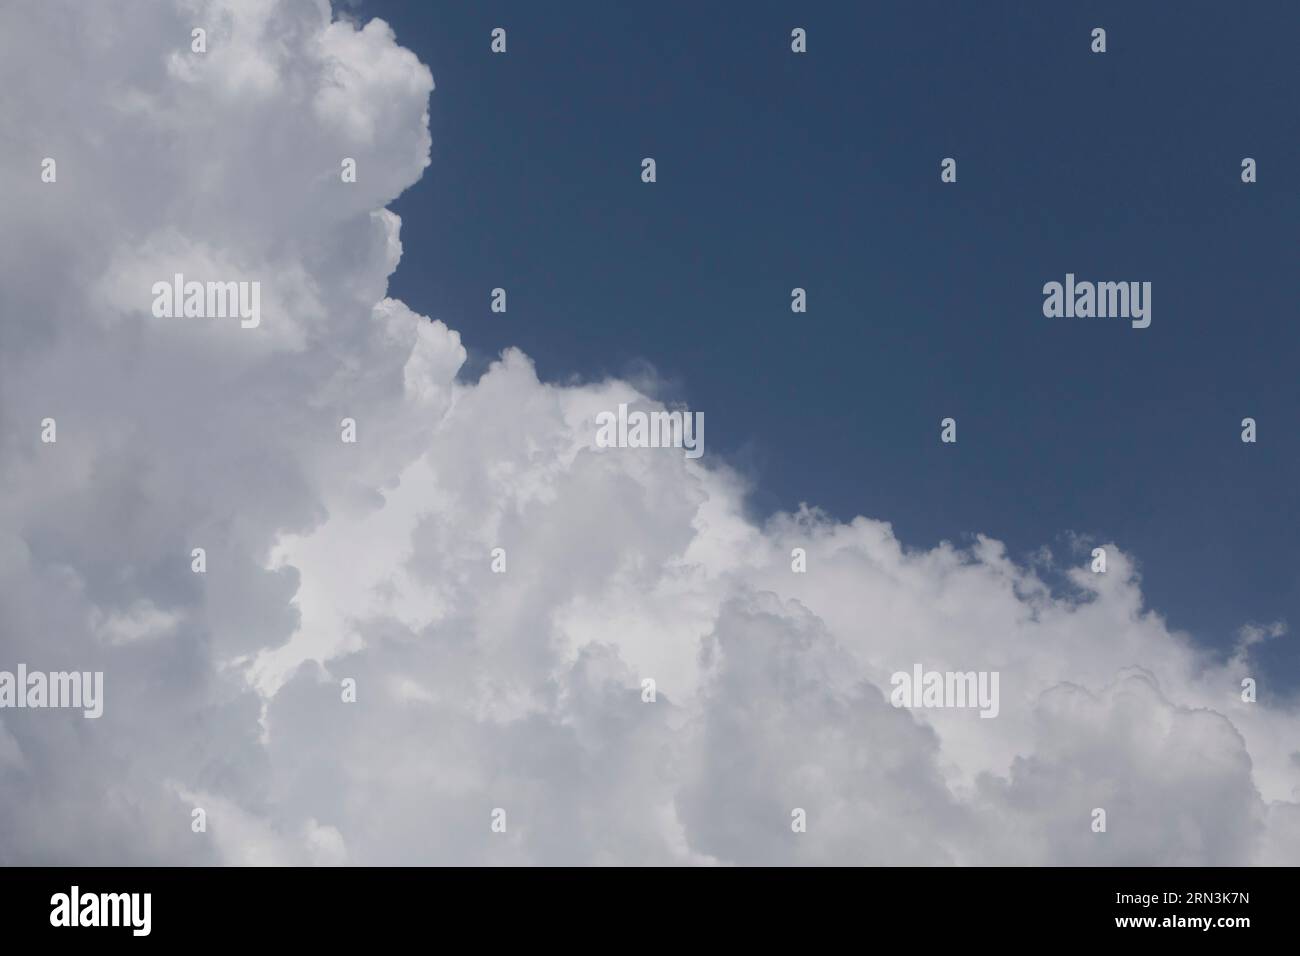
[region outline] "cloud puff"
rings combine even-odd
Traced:
[[[621,404],[659,407],[628,382],[542,383],[525,355],[510,349],[474,384],[457,380],[466,355],[456,332],[385,296],[401,254],[400,221],[384,208],[428,166],[430,74],[381,21],[333,22],[326,2],[179,2],[112,12],[65,1],[0,9],[0,173],[8,196],[0,243],[0,666],[105,671],[105,712],[0,711],[0,863],[99,863],[1295,863],[1300,856],[1298,713],[1250,669],[1251,647],[1278,628],[1249,629],[1227,662],[1204,655],[1144,605],[1135,561],[1111,542],[1106,575],[1087,570],[1086,552],[1017,563],[991,538],[912,551],[880,520],[836,521],[809,507],[758,524],[745,513],[746,484],[713,456],[687,461],[677,449],[597,449],[594,417]],[[262,324],[153,317],[149,286],[173,276],[261,282]],[[890,675],[913,668],[1000,672],[1000,714],[892,707]],[[1259,703],[1240,700],[1246,676],[1261,680]],[[208,53],[191,53],[190,30],[207,29]],[[57,183],[40,182],[42,158],[57,159]],[[57,419],[57,443],[40,442],[40,421]],[[357,183],[339,180],[343,157],[357,160]],[[342,419],[356,420],[357,443],[339,441]],[[193,807],[207,810],[207,832],[190,830]],[[807,552],[807,573],[791,571],[792,548]],[[1107,810],[1107,833],[1090,829],[1096,807]],[[206,574],[190,570],[197,547],[206,550]],[[505,573],[492,571],[492,549],[505,549]]]

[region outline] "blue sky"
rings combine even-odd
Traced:
[[[1022,558],[1043,544],[1065,553],[1069,531],[1114,541],[1139,559],[1150,604],[1199,641],[1226,647],[1244,622],[1300,621],[1300,425],[1297,415],[1295,280],[1300,201],[1289,165],[1298,154],[1293,40],[1300,15],[1295,3],[1183,4],[1176,23],[1159,4],[744,4],[650,3],[412,3],[365,0],[358,13],[383,17],[434,72],[432,169],[396,203],[405,251],[391,293],[460,330],[479,370],[508,344],[522,347],[548,379],[632,374],[646,361],[665,379],[660,395],[706,412],[710,448],[753,476],[757,514],[813,503],[844,519],[859,513],[888,520],[912,546],[991,534]],[[1140,331],[1119,320],[1044,318],[1041,286],[1072,271],[1081,279],[1152,282],[1153,325]],[[1258,651],[1277,679],[1300,678],[1295,642],[1284,638]],[[958,419],[958,446],[939,444],[939,420]],[[508,29],[508,55],[489,54],[489,31]],[[508,314],[489,312],[488,290],[508,289]],[[789,52],[791,27],[808,30],[808,55]],[[808,289],[809,313],[790,313],[791,287]],[[940,183],[939,161],[957,158],[958,183]],[[641,184],[639,161],[654,156],[659,182]],[[1258,444],[1240,442],[1240,420],[1258,420]],[[1106,54],[1089,51],[1092,27],[1108,30]],[[1256,158],[1260,181],[1242,184],[1240,161]]]

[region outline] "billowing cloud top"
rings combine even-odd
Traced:
[[[465,355],[457,333],[385,296],[401,253],[398,218],[384,208],[428,166],[431,74],[382,21],[334,22],[326,0],[187,0],[122,6],[55,0],[0,8],[0,320],[0,667],[104,672],[103,717],[58,710],[0,709],[0,863],[1300,863],[1300,715],[1261,686],[1258,703],[1241,700],[1255,629],[1230,661],[1207,658],[1144,606],[1133,560],[1109,542],[1106,574],[1088,569],[1088,550],[1023,566],[986,537],[967,547],[908,551],[882,521],[837,522],[811,508],[757,524],[744,513],[745,484],[722,464],[668,450],[596,448],[594,418],[619,404],[658,407],[624,381],[562,386],[540,382],[526,356],[510,350],[474,385],[456,381]],[[153,314],[151,287],[175,276],[260,283],[261,323]],[[999,672],[999,713],[892,706],[891,674],[925,670]],[[807,572],[792,571],[792,549],[805,549]],[[356,160],[356,183],[342,181],[343,158]],[[341,442],[340,422],[351,418],[358,440]],[[206,30],[206,53],[192,51],[193,29]]]

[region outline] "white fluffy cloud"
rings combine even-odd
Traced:
[[[909,551],[880,520],[839,523],[810,508],[757,525],[744,513],[744,483],[711,455],[693,463],[674,450],[596,449],[594,416],[623,402],[654,404],[628,383],[544,384],[524,354],[510,350],[475,384],[456,380],[466,355],[455,332],[385,296],[401,253],[398,219],[383,208],[428,166],[430,74],[382,22],[333,22],[325,0],[188,0],[114,8],[57,0],[0,8],[0,179],[5,187],[0,273],[0,666],[105,671],[105,716],[90,721],[71,711],[0,711],[0,863],[1300,863],[1300,713],[1250,668],[1251,647],[1272,631],[1245,630],[1240,652],[1225,663],[1201,653],[1144,606],[1134,560],[1110,543],[1107,574],[1089,573],[1085,553],[1014,562],[995,540]],[[262,323],[152,317],[150,285],[174,274],[262,282]],[[917,663],[934,670],[999,670],[1001,713],[893,708],[889,675]],[[1240,701],[1242,677],[1261,678],[1260,702]],[[189,52],[194,26],[208,29],[208,54]],[[358,183],[339,182],[341,158],[357,159]],[[357,420],[358,443],[339,441],[341,418]],[[208,833],[190,832],[192,807],[208,811]],[[58,443],[39,442],[43,418],[57,419]],[[190,572],[193,547],[207,549],[207,574]],[[808,573],[791,573],[793,547],[807,549]],[[57,160],[58,182],[40,182],[42,158]],[[1106,808],[1108,833],[1091,832],[1092,808]],[[507,549],[507,573],[491,573],[494,547]],[[341,702],[341,679],[356,680],[357,703]],[[792,809],[807,811],[807,833],[791,832]],[[488,828],[496,807],[507,810],[507,833]],[[657,681],[658,700],[642,702],[642,679]]]

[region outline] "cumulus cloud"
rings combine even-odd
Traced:
[[[744,481],[712,456],[688,461],[677,449],[597,449],[595,415],[618,406],[659,407],[630,382],[544,383],[524,354],[510,349],[475,383],[457,379],[466,355],[456,332],[386,296],[401,255],[400,220],[384,207],[426,171],[431,74],[382,21],[335,21],[325,0],[184,0],[114,9],[54,0],[0,8],[0,178],[7,188],[0,263],[0,667],[105,671],[105,714],[5,709],[0,723],[0,863],[692,863],[1294,863],[1300,860],[1300,714],[1251,669],[1251,648],[1281,626],[1251,626],[1228,661],[1205,655],[1144,604],[1136,561],[1110,542],[1106,574],[1089,571],[1086,551],[1018,563],[993,539],[909,550],[882,520],[836,521],[810,507],[758,523],[746,514]],[[174,275],[261,282],[262,324],[152,316],[150,286]],[[999,714],[892,707],[889,678],[919,663],[929,670],[1000,672]],[[190,52],[190,30],[207,28],[208,53]],[[357,160],[357,183],[339,181],[342,158]],[[1260,700],[1241,700],[1243,678],[1260,680]],[[57,443],[40,442],[42,419],[57,420]],[[356,420],[357,443],[340,442],[341,419]],[[57,183],[40,181],[43,158],[57,160]],[[1093,808],[1107,810],[1107,833],[1091,832]],[[206,809],[207,832],[191,831],[192,808]],[[807,573],[791,571],[792,548],[807,552]],[[505,548],[506,573],[491,570],[492,549]],[[206,550],[207,573],[191,572],[196,547]],[[489,828],[495,808],[506,811],[505,833]]]

